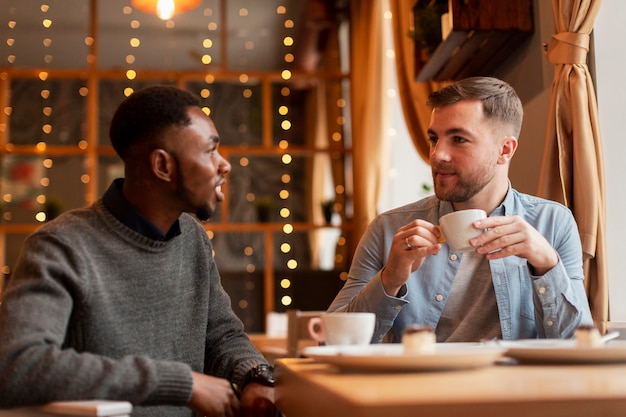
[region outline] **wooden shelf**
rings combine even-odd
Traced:
[[[424,55],[420,48],[416,47],[416,81],[421,82],[432,80],[439,81],[453,81],[471,76],[490,75],[516,49],[531,36],[534,30],[532,0],[449,0],[449,10],[452,14],[452,31],[427,59],[420,58]],[[419,1],[413,11],[417,12]]]

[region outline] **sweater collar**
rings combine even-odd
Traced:
[[[110,211],[114,217],[126,226],[136,232],[150,239],[161,241],[167,241],[181,234],[180,224],[178,220],[171,227],[167,234],[163,234],[161,230],[134,208],[122,194],[123,178],[119,178],[113,181],[103,196],[103,205]]]

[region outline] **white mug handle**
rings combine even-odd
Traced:
[[[322,319],[319,317],[314,317],[308,320],[308,330],[309,334],[313,340],[320,342],[325,342],[325,335],[322,323]]]

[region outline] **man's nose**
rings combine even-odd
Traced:
[[[430,156],[431,160],[449,160],[450,156],[449,155],[449,151],[447,147],[443,141],[438,141],[433,144],[431,142],[431,149]]]
[[[232,166],[227,159],[221,155],[220,154],[221,162],[219,166],[220,170],[221,173],[225,174],[231,171]]]

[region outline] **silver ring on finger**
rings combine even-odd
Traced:
[[[407,250],[411,250],[413,248],[411,244],[409,242],[408,237],[405,238],[405,242],[407,249]]]

